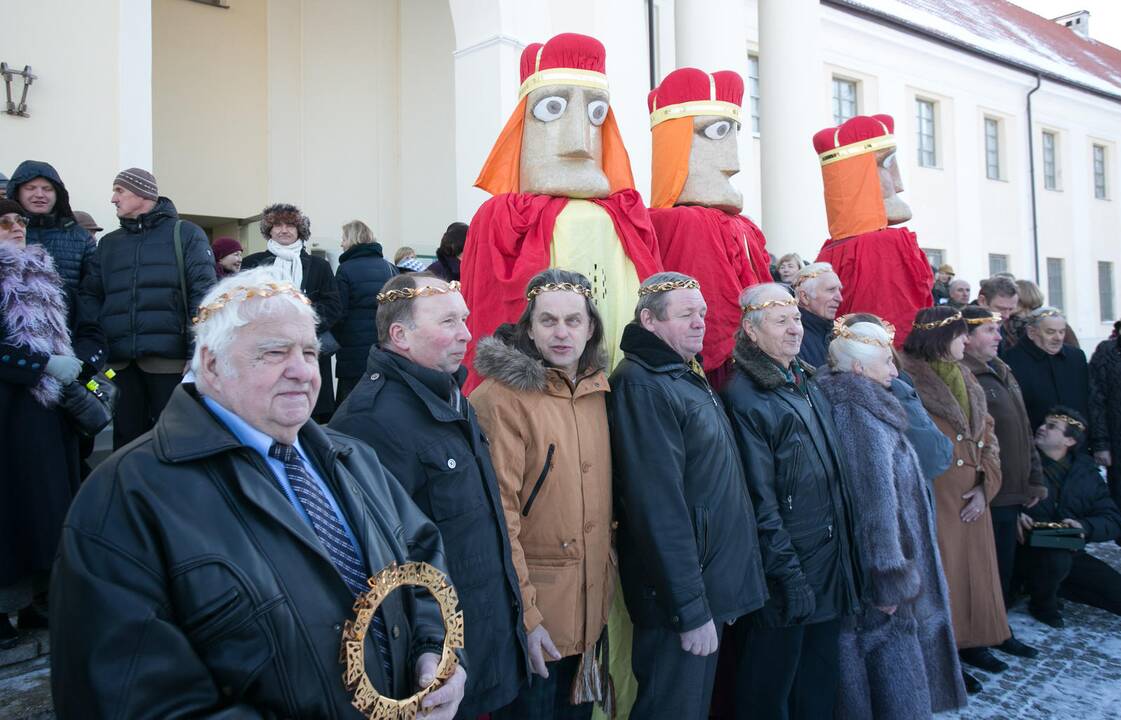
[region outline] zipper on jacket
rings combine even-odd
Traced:
[[[535,500],[549,472],[556,446],[551,443],[548,448],[544,466],[527,501],[521,513],[523,517],[528,515]]]

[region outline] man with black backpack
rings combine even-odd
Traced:
[[[98,246],[99,270],[83,279],[82,295],[100,306],[100,320],[109,343],[109,366],[115,370],[120,393],[114,421],[113,449],[119,448],[151,429],[181,378],[191,353],[190,323],[204,294],[216,281],[213,256],[205,232],[195,224],[180,219],[171,200],[159,195],[155,177],[145,169],[133,168],[121,171],[113,181],[112,200],[122,227],[104,236]]]

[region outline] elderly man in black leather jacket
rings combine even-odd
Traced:
[[[62,719],[107,717],[338,718],[355,716],[339,662],[341,632],[366,578],[393,562],[424,561],[443,569],[445,552],[438,532],[364,444],[308,420],[320,386],[314,313],[305,297],[289,285],[274,283],[270,269],[259,269],[223,280],[203,299],[192,368],[197,383],[178,387],[154,429],[100,465],[79,492],[64,528],[51,591],[52,688],[56,713]],[[439,608],[432,596],[407,590],[390,594],[373,618],[366,636],[365,670],[377,691],[404,698],[433,679],[444,637]],[[435,718],[451,719],[462,696],[465,677],[462,668],[422,701]]]
[[[859,570],[851,530],[851,509],[829,403],[811,380],[813,370],[797,359],[803,334],[798,305],[782,285],[766,284],[747,288],[740,299],[745,313],[733,353],[737,371],[722,392],[739,448],[758,522],[761,550],[771,597],[765,607],[745,620],[747,626],[738,679],[740,717],[805,718],[832,718],[839,672],[838,639],[841,617],[856,613],[859,601]]]
[[[762,606],[766,596],[753,510],[745,488],[743,469],[723,407],[706,380],[697,355],[703,342],[706,306],[696,281],[680,273],[655,274],[643,282],[635,320],[625,327],[621,345],[625,357],[611,377],[608,398],[619,527],[617,541],[624,598],[634,626],[632,665],[639,685],[632,718],[707,718],[720,639],[725,625]]]

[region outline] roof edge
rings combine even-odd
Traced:
[[[998,65],[1038,77],[1121,104],[1121,91],[1115,94],[1079,82],[1064,76],[1021,62],[1007,58],[975,45],[923,26],[908,21],[902,18],[866,6],[850,0],[818,0],[821,4],[877,23],[945,46],[964,51]]]

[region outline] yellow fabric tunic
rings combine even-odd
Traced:
[[[596,305],[603,319],[606,349],[611,370],[623,358],[619,348],[624,327],[633,317],[640,281],[633,263],[625,253],[610,216],[603,208],[587,200],[571,199],[556,219],[551,248],[551,266],[578,272],[588,277],[592,284]]]

